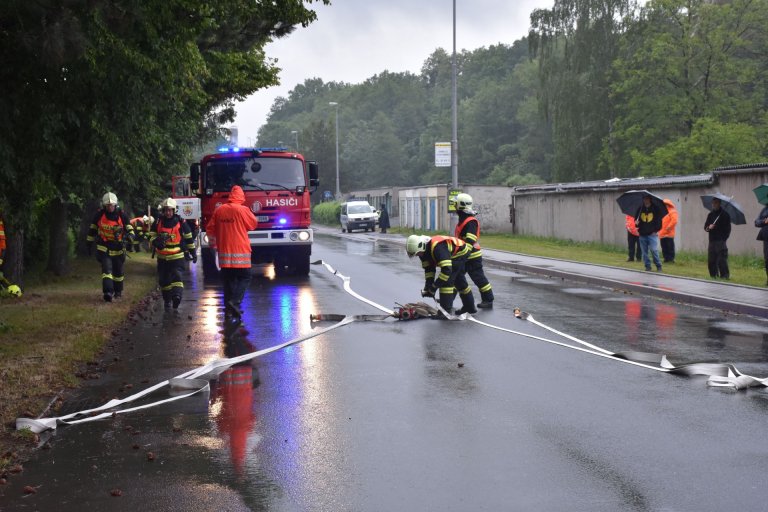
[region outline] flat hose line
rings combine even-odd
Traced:
[[[360,295],[351,288],[351,278],[340,273],[325,261],[319,260],[311,264],[324,266],[328,271],[342,280],[344,290],[357,299],[381,311],[386,315],[317,315],[317,319],[337,321],[332,325],[274,346],[232,358],[221,358],[154,385],[139,392],[121,399],[113,399],[98,407],[84,410],[57,417],[41,418],[16,418],[16,430],[28,429],[35,433],[56,429],[58,425],[73,425],[110,418],[118,414],[125,414],[161,405],[209,391],[210,382],[233,365],[250,360],[311,339],[356,321],[386,320],[393,317],[394,311]],[[743,374],[731,364],[721,363],[696,363],[674,366],[662,355],[637,352],[613,353],[579,339],[556,330],[536,320],[530,314],[516,311],[517,317],[579,344],[584,347],[578,347],[546,338],[501,327],[478,320],[466,313],[456,316],[450,314],[440,307],[438,302],[437,308],[448,320],[469,321],[497,330],[606,358],[666,373],[685,375],[709,375],[708,385],[733,389],[743,389],[749,387],[768,386],[768,378],[761,379]],[[169,387],[169,393],[178,393],[168,398],[129,408],[112,410],[116,407],[133,402],[165,387]]]

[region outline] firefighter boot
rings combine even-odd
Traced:
[[[490,288],[486,291],[481,291],[481,302],[477,306],[478,308],[485,309],[489,309],[493,307],[494,296],[492,291]]]
[[[468,293],[460,294],[460,298],[462,302],[462,308],[455,313],[458,315],[465,313],[474,314],[478,312],[475,306],[474,298],[470,289]]]
[[[166,290],[162,290],[162,295],[164,303],[164,307],[166,310],[171,308],[172,304],[172,299],[170,291]]]
[[[449,293],[445,293],[441,290],[440,292],[439,303],[442,308],[449,314],[453,314],[453,307],[452,307],[454,300],[455,296],[455,292]]]

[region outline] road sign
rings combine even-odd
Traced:
[[[451,167],[451,142],[435,142],[435,167]]]

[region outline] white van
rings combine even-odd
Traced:
[[[356,229],[375,231],[376,219],[375,209],[366,201],[349,201],[341,205],[340,220],[341,228],[342,232],[351,232]]]

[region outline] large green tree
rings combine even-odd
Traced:
[[[266,43],[314,20],[315,14],[300,0],[288,0],[276,3],[241,0],[220,0],[212,3],[201,0],[44,0],[37,2],[6,0],[0,8],[0,53],[4,65],[0,70],[0,176],[0,207],[6,216],[12,240],[12,274],[20,274],[22,253],[35,260],[48,253],[49,268],[58,273],[66,271],[66,243],[70,211],[81,217],[90,199],[108,190],[117,192],[125,206],[148,200],[146,190],[162,185],[175,170],[182,170],[191,146],[214,137],[220,126],[234,118],[234,102],[259,89],[276,84],[278,69],[263,53]],[[50,229],[50,248],[44,244],[29,251],[23,250],[24,233],[38,232],[47,225]],[[31,207],[41,210],[39,215],[29,215]]]
[[[766,112],[768,93],[768,47],[765,28],[768,24],[768,1],[745,0],[716,3],[699,0],[654,0],[646,5],[624,40],[622,58],[615,61],[616,79],[612,85],[612,98],[617,107],[617,118],[611,138],[606,140],[603,157],[621,176],[633,174],[687,174],[722,165],[754,162],[765,158]]]

